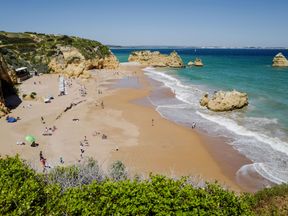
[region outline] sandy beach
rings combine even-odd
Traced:
[[[7,124],[4,118],[0,119],[1,146],[1,155],[13,155],[18,154],[29,162],[35,168],[41,172],[41,165],[39,161],[40,150],[51,166],[75,164],[87,157],[94,157],[103,168],[107,169],[114,160],[122,160],[131,174],[147,175],[151,172],[163,174],[170,176],[198,176],[206,180],[219,182],[236,191],[242,190],[235,180],[235,171],[248,161],[227,145],[223,144],[223,140],[216,140],[220,144],[213,148],[208,138],[195,130],[176,124],[161,117],[147,99],[154,87],[144,74],[141,67],[136,65],[122,65],[119,70],[94,70],[92,79],[84,81],[76,79],[71,80],[72,85],[68,89],[68,94],[64,96],[58,96],[58,75],[50,74],[34,77],[24,82],[20,87],[20,95],[36,92],[38,100],[24,101],[9,115],[22,118],[17,123]],[[29,143],[25,145],[16,145],[16,141],[25,141],[25,135],[32,135],[36,137],[37,147],[31,147]],[[42,135],[46,128],[54,127],[58,128],[48,136]],[[42,97],[53,96],[51,103],[44,103]],[[81,159],[80,142],[84,143],[84,152]],[[83,96],[78,90],[85,87],[87,94]],[[173,97],[173,93],[167,89],[166,97]],[[71,110],[63,111],[72,104]],[[45,125],[41,121],[41,117],[44,117]],[[60,158],[64,159],[64,164],[60,163]]]

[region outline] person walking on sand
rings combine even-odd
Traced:
[[[152,117],[152,126],[154,126],[154,119]]]
[[[196,126],[196,123],[194,121],[192,124],[192,128],[193,130]]]
[[[47,159],[44,158],[40,159],[41,164],[43,168],[43,174],[46,170],[46,160]]]
[[[40,162],[43,158],[44,159],[42,151],[41,150],[39,154],[40,160]]]
[[[44,124],[45,124],[44,118],[45,117],[41,116],[41,123]]]
[[[102,109],[104,109],[104,102],[102,100],[101,105]]]

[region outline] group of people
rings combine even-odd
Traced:
[[[101,135],[101,133],[96,131],[95,130],[92,134],[92,136],[96,136]],[[101,138],[103,139],[107,139],[108,138],[106,134],[102,134]]]
[[[45,130],[42,135],[45,136],[50,136],[54,133],[52,132],[55,132],[57,128],[56,128],[55,124],[54,126],[49,128],[47,127],[45,127]]]

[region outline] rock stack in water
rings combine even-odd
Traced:
[[[216,112],[231,111],[236,109],[240,109],[248,105],[248,97],[246,93],[239,92],[235,90],[231,91],[226,91],[228,92],[223,91],[219,91],[215,93],[211,99],[210,100],[208,94],[205,94],[200,101],[200,105],[203,106],[207,107],[208,109]]]
[[[171,52],[170,55],[164,55],[157,51],[152,52],[148,50],[144,50],[146,51],[136,51],[131,53],[128,59],[129,62],[137,62],[141,64],[146,66],[163,67],[167,67],[180,68],[184,67],[184,64],[181,58],[176,51]]]
[[[275,67],[288,67],[288,61],[284,55],[280,52],[281,53],[279,53],[273,58],[273,62],[272,66]]]
[[[201,67],[205,65],[203,64],[201,59],[200,58],[196,58],[194,62],[194,66],[196,66]]]

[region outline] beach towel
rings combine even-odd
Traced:
[[[7,117],[7,122],[10,123],[18,122],[17,121],[17,119],[13,117],[9,117],[8,119]]]

